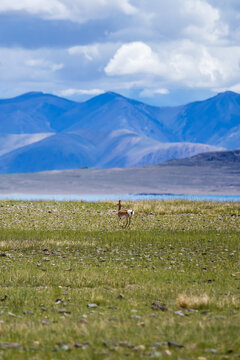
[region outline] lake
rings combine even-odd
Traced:
[[[22,200],[29,201],[44,200],[67,201],[84,201],[95,202],[107,200],[119,200],[119,199],[127,201],[128,200],[132,201],[145,200],[161,200],[184,199],[190,200],[215,201],[229,201],[240,202],[240,195],[188,195],[162,194],[141,194],[103,195],[50,195],[28,194],[5,194],[0,196],[0,200]]]

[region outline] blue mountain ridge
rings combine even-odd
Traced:
[[[107,92],[81,103],[65,99],[54,95],[35,92],[24,94],[11,99],[0,100],[0,141],[5,138],[0,149],[0,173],[16,173],[87,167],[107,168],[112,167],[132,167],[158,163],[175,158],[182,158],[209,151],[240,148],[240,95],[233,92],[228,91],[203,101],[199,101],[176,107],[161,107],[151,106],[141,102],[127,98],[113,92]]]

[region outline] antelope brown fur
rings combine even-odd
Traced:
[[[119,200],[118,205],[118,222],[123,218],[125,217],[126,218],[126,222],[125,227],[130,226],[132,216],[134,215],[134,211],[130,209],[121,209],[121,200]]]

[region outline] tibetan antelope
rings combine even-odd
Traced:
[[[126,218],[126,222],[125,227],[129,226],[131,222],[131,219],[134,214],[134,211],[130,209],[121,209],[121,200],[119,200],[118,205],[118,224],[120,220],[120,219],[124,217]]]

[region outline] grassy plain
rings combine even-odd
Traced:
[[[136,212],[129,230],[117,226],[116,204],[112,202],[96,203],[74,202],[45,202],[0,201],[0,359],[152,359],[234,359],[240,356],[240,203],[194,202],[179,200],[173,201],[152,201],[127,203]]]

